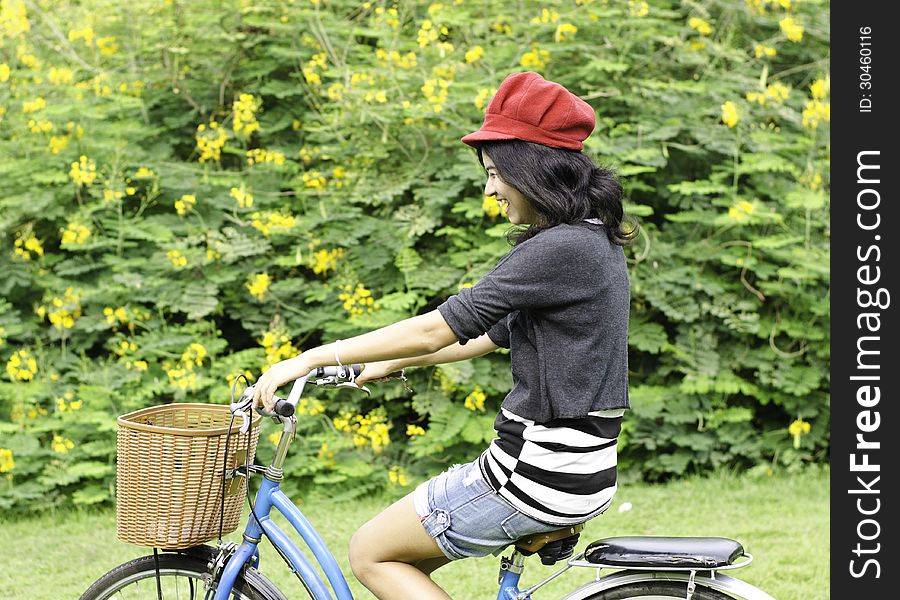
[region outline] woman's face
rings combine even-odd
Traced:
[[[537,222],[538,216],[531,205],[520,192],[502,180],[497,169],[489,156],[482,150],[482,159],[487,175],[487,181],[484,192],[485,196],[494,196],[501,205],[501,210],[513,224],[532,224]]]

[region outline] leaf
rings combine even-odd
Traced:
[[[668,343],[668,339],[665,330],[660,324],[651,322],[640,322],[629,325],[628,339],[629,345],[634,347],[639,350],[655,354],[659,353]]]
[[[84,478],[101,478],[114,473],[115,470],[113,466],[107,463],[103,463],[94,461],[81,461],[73,465],[68,468],[68,475],[79,479]]]
[[[628,204],[626,209],[626,213],[633,216],[642,217],[646,217],[650,216],[654,214],[654,210],[651,206],[640,204]]]
[[[788,173],[794,176],[799,175],[799,170],[797,166],[788,160],[774,153],[746,153],[741,155],[741,160],[738,166],[738,174],[755,173]]]
[[[811,190],[805,187],[797,187],[786,195],[785,200],[788,207],[809,210],[818,210],[824,207],[826,202],[826,196],[823,190]]]
[[[666,186],[668,190],[679,194],[688,195],[717,195],[724,194],[730,191],[730,188],[724,184],[713,182],[709,180],[695,180],[693,181],[685,181],[674,184],[670,184]]]

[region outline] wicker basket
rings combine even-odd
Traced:
[[[206,404],[171,404],[146,408],[118,417],[117,454],[117,537],[126,542],[165,549],[182,549],[200,544],[219,536],[222,505],[222,477],[226,438],[231,415],[227,406]],[[248,437],[250,441],[249,451],[251,462],[258,442],[260,416],[256,413],[248,433],[240,434],[241,417],[235,418],[229,442],[227,468],[231,469],[246,462]],[[246,478],[236,477],[227,480],[222,524],[222,533],[234,531],[238,524],[246,491]]]

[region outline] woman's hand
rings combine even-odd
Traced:
[[[302,354],[274,364],[260,377],[254,386],[253,408],[255,409],[262,405],[270,412],[274,410],[274,402],[273,397],[277,389],[284,384],[304,376],[312,369],[306,365]]]
[[[399,370],[394,361],[389,360],[387,361],[382,361],[363,363],[361,373],[355,377],[354,383],[360,387],[367,381],[388,381],[390,378],[386,376]]]

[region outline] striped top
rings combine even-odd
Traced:
[[[480,457],[479,463],[484,478],[493,489],[520,511],[542,522],[564,526],[583,522],[605,511],[609,506],[616,490],[617,437],[621,429],[623,409],[589,412],[587,417],[558,419],[540,425],[501,408],[494,425],[498,435]]]

